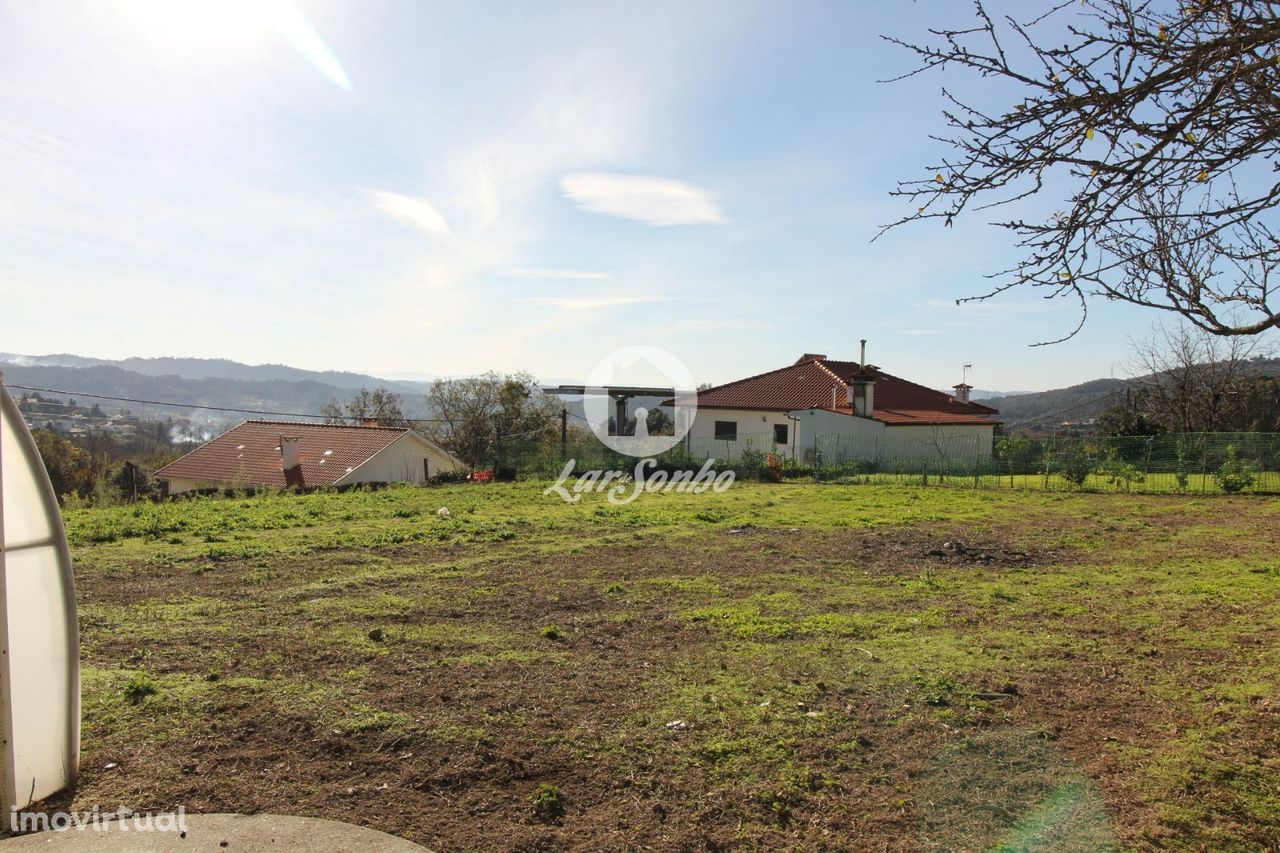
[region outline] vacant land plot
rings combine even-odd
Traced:
[[[324,815],[382,829],[444,850],[497,849],[976,849],[1059,841],[1064,849],[1252,850],[1280,846],[1280,502],[1265,498],[1037,494],[870,486],[739,485],[722,495],[653,495],[619,508],[593,496],[571,507],[526,484],[207,501],[69,512],[84,638],[84,757],[76,805]]]

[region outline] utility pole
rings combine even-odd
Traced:
[[[560,415],[560,452],[562,461],[567,457],[567,407],[562,407]]]

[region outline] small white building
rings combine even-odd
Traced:
[[[746,451],[766,452],[803,462],[861,460],[885,464],[932,459],[948,462],[971,462],[991,457],[997,410],[969,401],[970,386],[962,383],[950,395],[891,375],[865,362],[837,361],[820,354],[806,354],[789,366],[698,392],[697,416],[685,441],[688,451],[695,456],[734,460]]]
[[[240,424],[157,471],[155,477],[166,485],[168,495],[208,487],[256,487],[271,488],[337,486],[359,483],[424,482],[437,474],[465,470],[464,464],[436,444],[410,428],[373,425],[356,426],[280,421],[252,420]]]

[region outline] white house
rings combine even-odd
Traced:
[[[805,354],[792,365],[698,392],[698,410],[685,444],[692,455],[733,460],[746,450],[767,452],[809,463],[817,459],[836,461],[859,459],[884,463],[935,458],[941,461],[969,462],[991,457],[997,410],[968,401],[970,386],[961,383],[951,395],[887,374],[875,366],[860,362],[831,360],[820,354]]]
[[[355,426],[279,421],[251,420],[240,424],[156,472],[155,477],[166,484],[168,495],[210,486],[249,486],[273,488],[350,485],[355,483],[422,482],[440,473],[464,470],[464,464],[424,436],[407,427]]]

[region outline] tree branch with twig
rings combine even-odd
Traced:
[[[935,137],[954,152],[926,170],[927,177],[900,182],[891,195],[910,201],[915,210],[883,227],[880,233],[910,222],[939,219],[946,227],[965,212],[999,209],[1063,186],[1062,208],[1042,220],[1013,217],[993,223],[1013,232],[1024,257],[1014,266],[991,275],[991,288],[959,302],[986,300],[1016,288],[1031,288],[1048,298],[1073,297],[1081,308],[1080,323],[1060,341],[1073,336],[1084,325],[1091,295],[1179,315],[1213,335],[1245,336],[1280,327],[1280,313],[1272,289],[1280,250],[1274,230],[1280,180],[1280,4],[1261,0],[1089,0],[1056,3],[1030,21],[993,17],[979,0],[973,28],[931,30],[932,44],[885,37],[916,55],[920,65],[897,80],[934,70],[968,70],[985,79],[1013,83],[1022,97],[998,112],[984,111],[943,89],[949,136]]]

